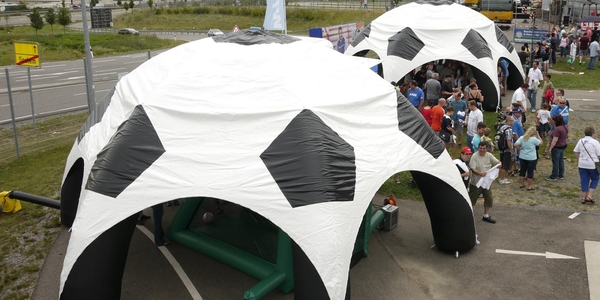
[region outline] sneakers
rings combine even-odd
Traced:
[[[562,177],[557,177],[558,180],[563,180],[566,178]]]
[[[511,183],[512,182],[507,179],[499,179],[499,184],[504,185],[506,185]]]
[[[494,224],[496,223],[496,220],[492,219],[491,216],[487,216],[489,217],[483,217],[482,220],[486,222],[488,222]]]
[[[558,178],[553,178],[549,176],[549,177],[544,178],[545,180],[552,181],[556,181],[557,179]]]
[[[534,113],[536,112],[536,109],[531,109],[531,112]]]

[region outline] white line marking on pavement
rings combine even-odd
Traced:
[[[579,215],[581,213],[574,213],[572,214],[567,218],[572,219],[573,219]]]
[[[585,240],[584,243],[585,254],[587,269],[588,280],[590,292],[590,300],[600,300],[600,242],[590,241]]]
[[[96,59],[91,62],[97,63],[102,62],[116,61],[115,60],[117,59]]]
[[[531,252],[519,251],[510,250],[496,249],[496,253],[509,254],[523,255],[538,256],[543,256],[547,258],[548,259],[552,258],[553,259],[580,259],[578,258],[569,256],[550,252],[540,253]]]
[[[97,90],[94,92],[98,93],[105,92],[110,90],[112,89],[105,89],[103,90]],[[87,91],[86,93],[82,93],[74,94],[74,96],[76,96],[87,95]]]
[[[147,61],[148,60],[144,60],[142,61],[136,61],[126,62],[124,63],[125,65],[130,64],[140,64]]]
[[[188,290],[190,294],[194,300],[203,300],[201,296],[185,272],[177,261],[165,246],[158,246],[159,249],[172,266]],[[154,237],[152,233],[148,229],[141,225],[136,225],[137,228],[149,238],[154,245]]]
[[[67,80],[71,80],[82,79],[86,77],[84,76],[75,76],[77,77],[73,77],[58,79],[58,80],[62,81]]]

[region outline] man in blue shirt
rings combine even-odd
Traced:
[[[508,71],[509,64],[507,60],[503,58],[501,58],[498,63],[501,69],[501,77],[502,87],[501,85],[502,94],[500,95],[504,96],[506,95],[507,85],[507,79],[509,75],[509,69]]]
[[[557,89],[556,92],[555,100],[559,104],[552,107],[550,114],[552,118],[556,115],[562,115],[565,124],[568,124],[569,112],[569,107],[567,104],[567,100],[564,96],[564,90],[562,89]]]
[[[422,89],[418,87],[417,82],[413,79],[410,83],[410,87],[407,92],[407,97],[409,101],[417,110],[421,111],[423,107],[424,103],[424,93]]]

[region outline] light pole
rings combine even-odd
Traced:
[[[93,80],[93,76],[91,58],[91,49],[89,38],[89,31],[87,19],[87,11],[86,4],[85,0],[81,0],[81,4],[82,18],[84,38],[84,43],[85,51],[86,55],[84,59],[84,66],[86,81],[86,89],[88,104],[88,109],[91,114],[95,106],[95,96]],[[90,9],[93,7],[90,3]]]

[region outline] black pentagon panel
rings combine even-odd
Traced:
[[[471,29],[467,34],[461,43],[468,50],[478,59],[485,58],[485,57],[492,58],[491,51],[485,39],[475,30]]]
[[[289,44],[295,42],[300,41],[300,39],[286,35],[278,34],[271,32],[255,30],[244,29],[237,32],[229,33],[212,37],[215,42],[220,43],[232,43],[244,45],[271,44]]]
[[[421,40],[414,32],[410,27],[406,27],[388,39],[388,43],[387,56],[391,55],[400,57],[407,60],[412,60],[421,50],[425,45]]]
[[[351,46],[355,47],[362,41],[370,36],[371,27],[371,23],[364,28],[363,29],[357,37],[352,41]]]
[[[450,5],[454,3],[454,1],[444,0],[417,0],[419,1],[415,1],[415,3],[420,4],[424,4],[437,5],[435,6],[442,5]]]
[[[495,26],[496,37],[498,42],[503,46],[510,52],[513,52],[514,48],[514,47],[510,41],[503,32],[498,26]]]
[[[86,185],[86,189],[111,197],[115,198],[133,182],[161,156],[165,151],[161,141],[155,130],[142,105],[138,105],[128,119],[120,125],[118,129],[107,145],[100,151],[92,168]]]
[[[415,141],[419,145],[425,149],[430,155],[437,159],[442,154],[445,149],[444,143],[439,137],[431,128],[421,116],[421,114],[408,100],[405,96],[398,92],[397,108],[398,126],[399,131],[405,134]]]
[[[298,207],[332,201],[353,201],[356,181],[356,169],[354,148],[345,141],[316,115],[312,111],[305,109],[297,115],[260,156],[265,165],[292,207]]]
[[[87,119],[79,133],[77,141],[79,143],[89,131],[91,127],[100,122],[110,103],[115,91],[115,88],[112,88],[96,105],[90,116],[89,115]]]

